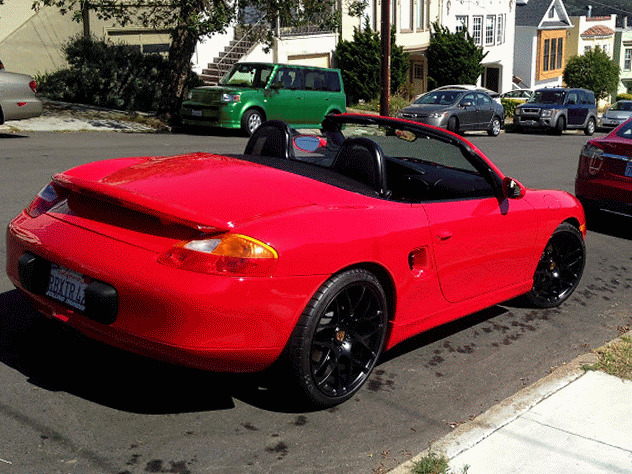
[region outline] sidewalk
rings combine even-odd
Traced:
[[[632,382],[597,371],[584,371],[582,367],[597,362],[597,354],[587,354],[558,369],[550,375],[503,401],[475,419],[460,426],[447,436],[432,444],[428,450],[391,471],[390,474],[410,474],[415,461],[431,453],[444,456],[449,460],[450,474],[612,474],[632,474]]]
[[[41,116],[17,121],[8,121],[0,126],[0,133],[31,132],[72,132],[81,131],[124,132],[131,133],[136,132],[153,133],[163,126],[149,114],[111,110],[87,105],[52,101],[43,98],[43,111]]]

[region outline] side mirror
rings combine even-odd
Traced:
[[[504,196],[510,199],[518,199],[524,197],[526,192],[526,188],[519,182],[513,178],[505,177],[503,181],[502,187]]]
[[[473,104],[473,102],[469,100],[467,100],[462,102],[461,101],[460,105],[465,108],[467,107],[471,107]]]

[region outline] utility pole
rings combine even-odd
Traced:
[[[86,38],[90,37],[91,33],[90,28],[90,18],[89,14],[90,6],[87,0],[81,1],[81,9],[83,28],[83,36]]]
[[[389,116],[390,81],[390,67],[391,51],[390,32],[391,0],[381,0],[381,49],[382,53],[381,62],[381,88],[380,111],[380,115]]]

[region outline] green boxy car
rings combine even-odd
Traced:
[[[339,69],[333,69],[281,64],[244,62],[235,64],[229,73],[221,79],[218,86],[205,86],[192,89],[181,107],[181,120],[183,125],[190,125],[233,128],[240,128],[249,135],[264,121],[274,119],[283,120],[295,128],[312,128],[319,127],[325,116],[332,113],[342,113],[346,111],[346,98]]]

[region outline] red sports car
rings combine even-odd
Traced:
[[[588,210],[602,210],[610,213],[632,215],[632,120],[628,120],[605,136],[589,140],[582,149],[580,154],[575,186],[575,194]]]
[[[529,190],[514,179],[505,176],[473,144],[451,132],[399,119],[348,114],[328,117],[319,136],[294,135],[284,122],[267,122],[253,134],[243,155],[227,156],[199,153],[168,157],[133,157],[89,163],[58,174],[10,224],[7,233],[7,272],[13,283],[28,295],[41,313],[71,326],[90,337],[140,354],[215,371],[259,371],[270,366],[284,373],[284,389],[295,389],[308,403],[325,408],[350,398],[365,383],[383,350],[427,329],[521,295],[540,308],[555,306],[567,299],[579,282],[585,262],[585,220],[582,206],[566,192]]]

